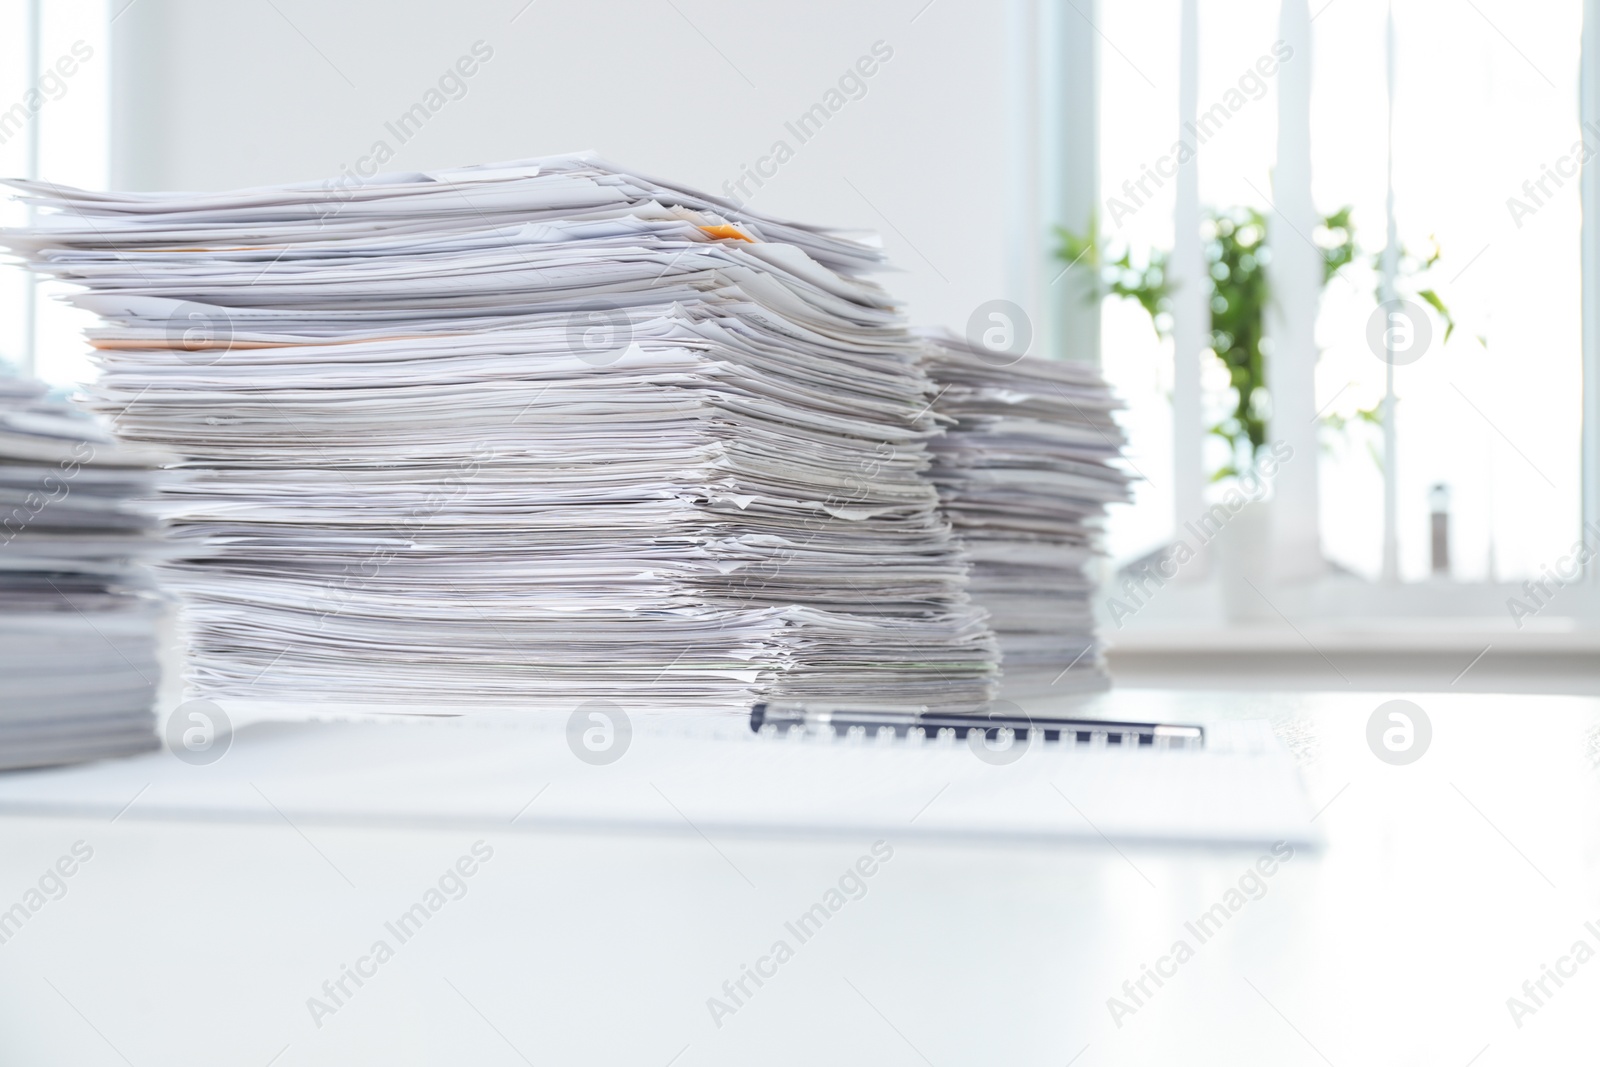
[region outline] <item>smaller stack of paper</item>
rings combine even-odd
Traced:
[[[1109,502],[1128,500],[1128,476],[1115,465],[1126,439],[1111,414],[1121,406],[1092,365],[987,352],[943,332],[925,336],[925,367],[938,388],[935,411],[952,422],[946,434],[929,442],[936,460],[930,472],[948,519],[969,550],[973,563],[970,590],[973,603],[987,610],[1001,649],[1002,695],[1012,698],[1101,689],[1109,684],[1094,631],[1089,564],[1099,552],[1101,519]]]
[[[62,401],[48,399],[43,384],[0,377],[0,769],[70,763],[157,747],[153,705],[158,677],[155,635],[159,604],[142,586],[140,559],[155,549],[152,520],[130,508],[132,498],[151,494],[154,474],[144,459],[115,444],[97,425]]]

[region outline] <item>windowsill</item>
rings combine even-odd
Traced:
[[[1119,620],[1108,617],[1115,592],[1106,592],[1098,605],[1110,672],[1118,685],[1138,688],[1303,690],[1347,687],[1361,691],[1430,692],[1455,691],[1600,695],[1600,589],[1578,585],[1559,590],[1545,612],[1513,618],[1507,600],[1528,601],[1520,583],[1419,583],[1387,587],[1344,576],[1332,576],[1311,584],[1268,588],[1231,598],[1235,617],[1231,618],[1218,581],[1167,584],[1135,606],[1127,595],[1117,598],[1134,609]]]
[[[1415,617],[1411,618],[1353,619],[1319,623],[1251,622],[1246,623],[1149,625],[1102,632],[1112,653],[1262,653],[1307,651],[1309,645],[1321,650],[1377,655],[1420,652],[1480,652],[1487,642],[1499,651],[1557,655],[1578,653],[1600,655],[1600,628],[1584,627],[1572,618],[1525,620],[1521,630],[1507,619]]]

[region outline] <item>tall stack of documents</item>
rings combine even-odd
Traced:
[[[140,561],[152,550],[151,520],[135,511],[133,499],[151,493],[153,473],[81,413],[48,396],[41,383],[0,377],[0,769],[73,762],[152,748],[157,744],[153,707],[158,677],[155,635],[158,604],[146,591]]]
[[[878,248],[838,232],[789,223],[578,155],[492,166],[210,194],[106,194],[16,181],[41,221],[5,239],[36,268],[84,287],[73,301],[103,318],[90,335],[103,370],[92,396],[125,438],[173,451],[187,474],[164,493],[176,551],[165,573],[182,599],[181,626],[193,695],[274,702],[568,709],[596,697],[627,707],[746,707],[754,698],[887,702],[975,710],[993,693],[995,638],[966,594],[966,561],[925,475],[937,421],[918,343],[871,274],[883,266]]]
[[[1109,503],[1128,499],[1128,478],[1116,464],[1125,440],[1111,413],[1121,406],[1092,365],[992,353],[945,334],[927,335],[926,366],[938,389],[936,410],[952,422],[946,434],[930,443],[936,459],[932,471],[945,511],[974,559],[970,595],[988,613],[1001,647],[1004,695],[1024,697],[1104,688],[1108,683],[1094,629],[1088,567],[1099,551],[1100,524]]]

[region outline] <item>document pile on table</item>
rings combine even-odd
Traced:
[[[789,223],[576,155],[510,164],[210,194],[103,194],[29,182],[11,183],[38,212],[38,226],[4,237],[34,268],[85,287],[72,301],[103,318],[91,334],[103,372],[91,395],[123,438],[168,449],[187,473],[162,494],[176,552],[164,572],[179,595],[192,696],[345,704],[568,709],[595,697],[628,706],[742,708],[763,697],[980,709],[993,693],[995,638],[966,594],[966,561],[925,475],[937,423],[917,341],[871,273],[883,267],[878,248],[835,231]]]
[[[938,485],[944,510],[972,556],[971,596],[985,610],[1001,644],[1002,693],[1009,697],[1101,689],[1109,684],[1094,631],[1089,564],[1097,556],[1100,523],[1108,503],[1128,499],[1128,477],[1115,464],[1125,440],[1111,413],[1121,406],[1091,364],[995,354],[944,333],[926,336],[926,366],[938,389],[935,411],[953,421],[946,434],[930,443],[936,460],[930,476]]]
[[[131,499],[152,493],[154,473],[141,459],[118,447],[94,422],[62,401],[49,399],[42,383],[0,377],[0,769],[66,763],[153,748],[157,743],[153,705],[158,677],[155,638],[158,604],[148,592],[140,563],[154,548],[150,519],[132,510]]]

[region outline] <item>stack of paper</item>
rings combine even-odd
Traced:
[[[143,592],[139,560],[153,549],[149,520],[130,508],[131,498],[151,493],[153,474],[142,461],[114,444],[90,419],[61,402],[48,399],[40,383],[0,377],[0,769],[71,762],[156,747],[154,701],[158,671],[155,650],[156,600]]]
[[[939,391],[934,409],[954,422],[947,434],[930,443],[936,459],[932,472],[944,509],[973,557],[971,596],[988,611],[1002,651],[1003,695],[1021,697],[1104,688],[1108,683],[1095,634],[1090,596],[1094,584],[1086,569],[1099,551],[1099,528],[1107,503],[1128,499],[1128,477],[1114,464],[1125,440],[1111,413],[1121,407],[1092,365],[988,352],[943,333],[926,337],[926,366]]]
[[[627,706],[742,707],[763,697],[981,708],[993,691],[995,638],[965,594],[966,562],[926,478],[934,392],[894,303],[868,275],[882,265],[878,249],[836,232],[788,223],[578,156],[460,170],[209,194],[108,194],[12,182],[41,213],[38,228],[5,236],[37,268],[86,287],[73,301],[104,317],[91,336],[104,371],[93,395],[124,437],[177,452],[189,475],[164,497],[179,555],[166,572],[180,597],[192,692],[219,699],[445,706],[571,707],[598,696]]]

